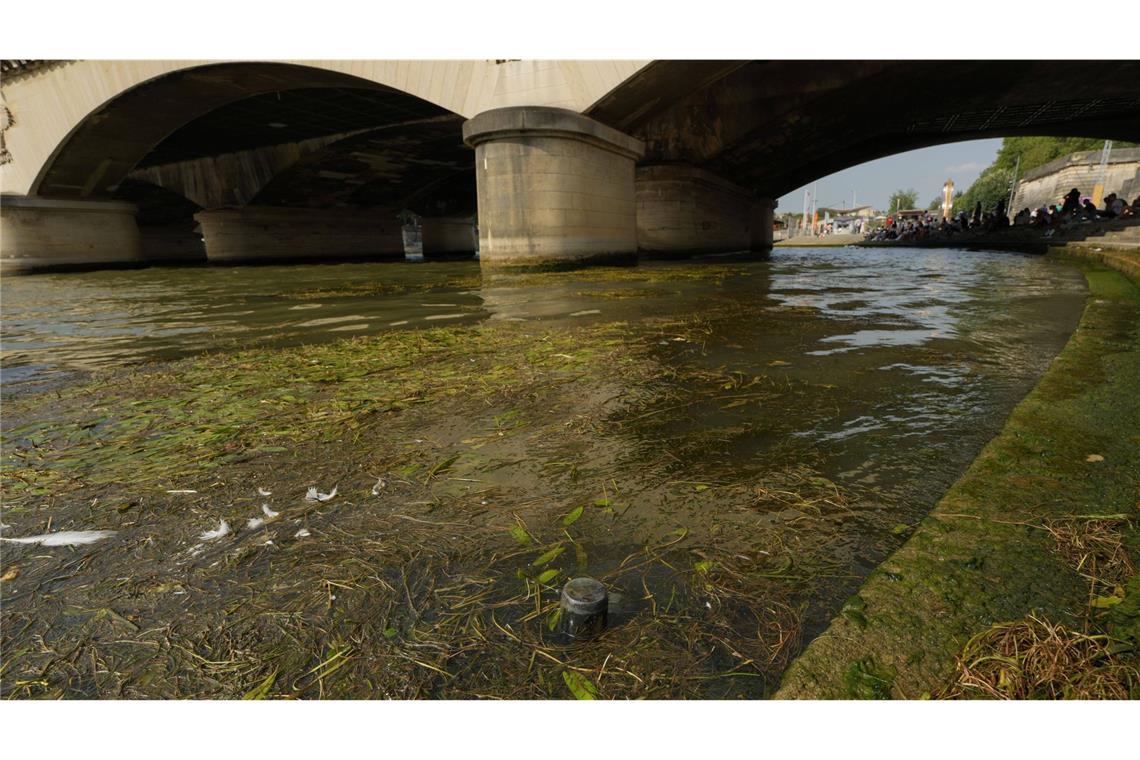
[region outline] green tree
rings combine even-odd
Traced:
[[[942,197],[935,197],[928,205],[927,210],[931,212],[936,212],[940,210],[942,205]]]
[[[992,165],[984,170],[966,192],[955,197],[953,209],[954,214],[964,211],[968,214],[972,214],[977,202],[981,203],[983,211],[992,212],[999,201],[1004,199],[1008,201],[1013,175],[1013,167],[1008,168]]]
[[[895,191],[890,197],[887,209],[887,214],[892,214],[897,211],[914,209],[917,205],[918,199],[918,193],[914,188],[904,190],[900,189]]]

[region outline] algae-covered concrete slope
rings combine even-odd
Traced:
[[[1039,384],[1015,409],[1003,429],[939,503],[906,544],[877,569],[826,630],[787,670],[777,698],[915,698],[939,691],[955,667],[955,658],[969,638],[994,624],[1036,615],[1079,628],[1090,612],[1089,584],[1055,551],[1055,543],[1043,526],[1049,520],[1092,515],[1140,515],[1140,287],[1119,271],[1136,272],[1140,254],[1126,251],[1107,258],[1092,251],[1072,250],[1083,262],[1091,294],[1078,328]]]

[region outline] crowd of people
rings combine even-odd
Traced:
[[[895,240],[904,241],[922,240],[934,237],[951,237],[965,233],[975,235],[1013,227],[1043,228],[1045,236],[1051,236],[1057,229],[1066,229],[1072,225],[1102,220],[1140,218],[1140,195],[1130,203],[1113,192],[1104,198],[1102,209],[1098,209],[1088,197],[1083,197],[1078,188],[1073,188],[1056,204],[1044,204],[1036,209],[1023,208],[1010,220],[1007,212],[1005,199],[999,200],[991,212],[984,212],[979,201],[970,215],[963,211],[952,217],[944,219],[932,213],[904,219],[893,216],[888,217],[884,226],[867,234],[866,240],[872,242]]]

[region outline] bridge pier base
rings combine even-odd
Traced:
[[[750,244],[749,249],[755,258],[764,259],[770,258],[774,241],[774,212],[778,202],[768,198],[757,198],[751,203],[750,234]]]
[[[752,249],[752,193],[709,172],[686,164],[659,164],[639,167],[636,174],[638,252],[650,257],[670,258],[709,253],[745,252]]]
[[[180,264],[204,263],[207,259],[203,241],[193,220],[188,220],[163,224],[139,224],[139,233],[143,258],[146,262]]]
[[[476,243],[474,226],[472,218],[456,217],[425,217],[421,219],[422,229],[422,248],[424,257],[428,259],[452,259],[473,257],[476,249]]]
[[[194,218],[200,223],[208,261],[215,263],[238,263],[356,258],[367,259],[404,259],[404,251],[401,225],[394,213],[362,210],[293,208],[262,206],[247,206],[240,208],[215,209],[198,212]]]
[[[138,264],[142,257],[134,204],[117,201],[87,201],[57,200],[26,196],[4,196],[0,201],[0,272],[6,274],[58,268],[74,268]]]
[[[635,161],[645,152],[642,142],[570,110],[541,107],[512,107],[486,111],[464,123],[464,141],[475,150],[478,208],[480,260],[484,268],[569,268],[591,264],[633,263],[636,259],[637,241],[634,181]]]

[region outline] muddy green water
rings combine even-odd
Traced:
[[[612,622],[619,629],[687,604],[692,641],[672,641],[665,650],[709,653],[685,664],[685,684],[649,689],[645,672],[609,675],[614,695],[753,697],[770,693],[788,659],[822,629],[872,568],[898,546],[989,439],[1063,346],[1080,315],[1087,289],[1080,271],[1046,258],[929,249],[778,249],[770,262],[723,265],[716,261],[644,264],[636,270],[481,280],[474,263],[156,269],[4,278],[3,393],[13,398],[79,382],[92,370],[242,348],[326,343],[353,336],[454,324],[515,322],[568,330],[622,321],[629,344],[652,338],[655,375],[581,381],[553,391],[546,410],[494,408],[482,415],[424,411],[415,431],[392,428],[408,451],[431,444],[433,462],[459,452],[429,493],[399,491],[399,517],[440,525],[521,513],[532,533],[536,513],[555,524],[579,503],[600,511],[573,522],[576,571],[611,579],[617,592]],[[394,696],[553,696],[566,685],[546,679],[532,692],[500,684],[464,682],[471,665],[439,686]],[[765,639],[786,610],[796,621],[793,639],[766,663],[742,656],[735,637]],[[429,584],[451,588],[489,566],[465,558]],[[326,486],[345,473],[333,462],[313,461],[304,478]],[[416,604],[415,625],[453,609],[439,599]],[[685,579],[679,584],[676,557],[664,553],[673,536],[685,535]],[[30,512],[7,519],[6,536],[37,532]],[[352,533],[351,519],[330,513],[310,527]],[[194,524],[170,540],[183,552],[207,526]],[[645,546],[654,560],[633,576],[622,570]],[[133,572],[126,554],[98,572]],[[245,583],[265,580],[256,567],[235,569]],[[385,621],[384,636],[401,642],[406,628]],[[689,324],[683,335],[661,330],[662,320]],[[480,589],[501,581],[501,574],[469,581]],[[390,578],[414,578],[416,568],[405,566]],[[717,277],[700,276],[702,265],[722,268]],[[587,430],[574,428],[577,404]],[[32,603],[15,589],[16,608]],[[766,585],[746,588],[751,573]],[[540,603],[558,599],[552,586]],[[77,693],[99,694],[90,682]],[[479,454],[464,455],[475,439]]]

